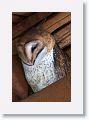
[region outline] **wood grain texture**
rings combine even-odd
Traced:
[[[24,17],[19,16],[15,15],[12,15],[12,23],[15,24],[19,23],[22,19],[23,20]]]
[[[70,33],[71,33],[71,23],[67,25],[60,29],[55,32],[55,33],[58,37],[60,41],[62,40],[59,38],[64,38],[66,36]]]
[[[20,22],[20,23],[13,27],[13,31],[12,36],[13,39],[21,34],[30,28],[34,25],[39,22],[46,17],[50,15],[51,15],[51,13],[45,12],[44,14],[41,12],[34,14],[30,17],[31,16],[28,17],[24,20]]]
[[[56,29],[60,27],[71,20],[71,16],[69,12],[66,13],[66,12],[62,13],[57,13],[56,15],[49,19],[45,22],[44,23],[42,26],[44,29],[51,33],[56,30]]]
[[[16,42],[21,38],[19,37],[16,38],[16,39],[12,41],[12,53],[13,55],[17,54]]]
[[[32,15],[32,12],[13,12],[13,15],[23,16],[27,17],[25,16],[28,16]]]
[[[69,24],[67,25],[62,28],[58,30],[54,33],[54,37],[55,35],[57,39],[56,40],[57,44],[61,47],[60,48],[64,49],[63,48],[71,44],[71,24]]]
[[[21,62],[17,55],[13,55],[12,58],[12,87],[13,97],[13,101],[18,100],[20,100],[28,96],[32,91],[30,87],[29,87],[24,75],[24,73]],[[29,90],[30,88],[30,92],[29,94]]]
[[[62,49],[67,46],[71,44],[71,35],[68,36],[64,39],[61,40],[59,44],[60,48],[62,48]]]
[[[71,84],[70,80],[71,80],[70,74],[68,74],[68,76],[52,84],[39,92],[36,93],[30,96],[25,99],[21,100],[21,102],[70,102],[71,100],[71,93],[70,88],[71,90]]]

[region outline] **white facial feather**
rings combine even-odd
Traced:
[[[34,43],[30,44],[32,43],[27,43],[29,44],[26,44],[25,48],[26,54],[29,59],[30,60],[31,60],[32,54],[31,49],[33,44]],[[31,54],[28,54],[29,53]]]
[[[44,60],[45,57],[47,53],[47,47],[45,47],[37,57],[34,63],[34,66],[38,64],[43,60]]]

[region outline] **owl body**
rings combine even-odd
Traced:
[[[51,84],[59,80],[66,75],[66,62],[64,58],[64,56],[62,52],[58,47],[54,38],[54,37],[47,32],[43,31],[32,31],[34,32],[30,33],[26,36],[21,39],[17,44],[17,46],[18,54],[21,59],[25,74],[26,79],[28,83],[32,88],[34,92],[40,91],[41,90]]]
[[[51,84],[55,82],[56,80],[57,82],[57,74],[55,73],[54,60],[53,53],[53,49],[49,52],[51,53],[49,53],[45,56],[43,58],[38,64],[34,64],[33,66],[29,66],[23,63],[22,62],[24,69],[26,78],[28,82],[32,88],[34,92],[40,91],[41,90]]]

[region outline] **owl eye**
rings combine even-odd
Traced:
[[[36,46],[32,46],[31,50],[32,52],[37,48],[38,44],[34,45]]]

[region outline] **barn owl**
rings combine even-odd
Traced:
[[[53,36],[47,32],[42,30],[32,30],[34,31],[30,32],[25,36],[20,39],[21,40],[17,42],[17,48],[18,54],[21,60],[24,70],[26,79],[29,85],[30,85],[34,92],[37,92],[41,90],[51,84],[59,80],[66,74],[65,71],[65,62],[61,51],[57,46],[55,42],[55,40]],[[57,57],[58,55],[59,57],[59,58]]]

